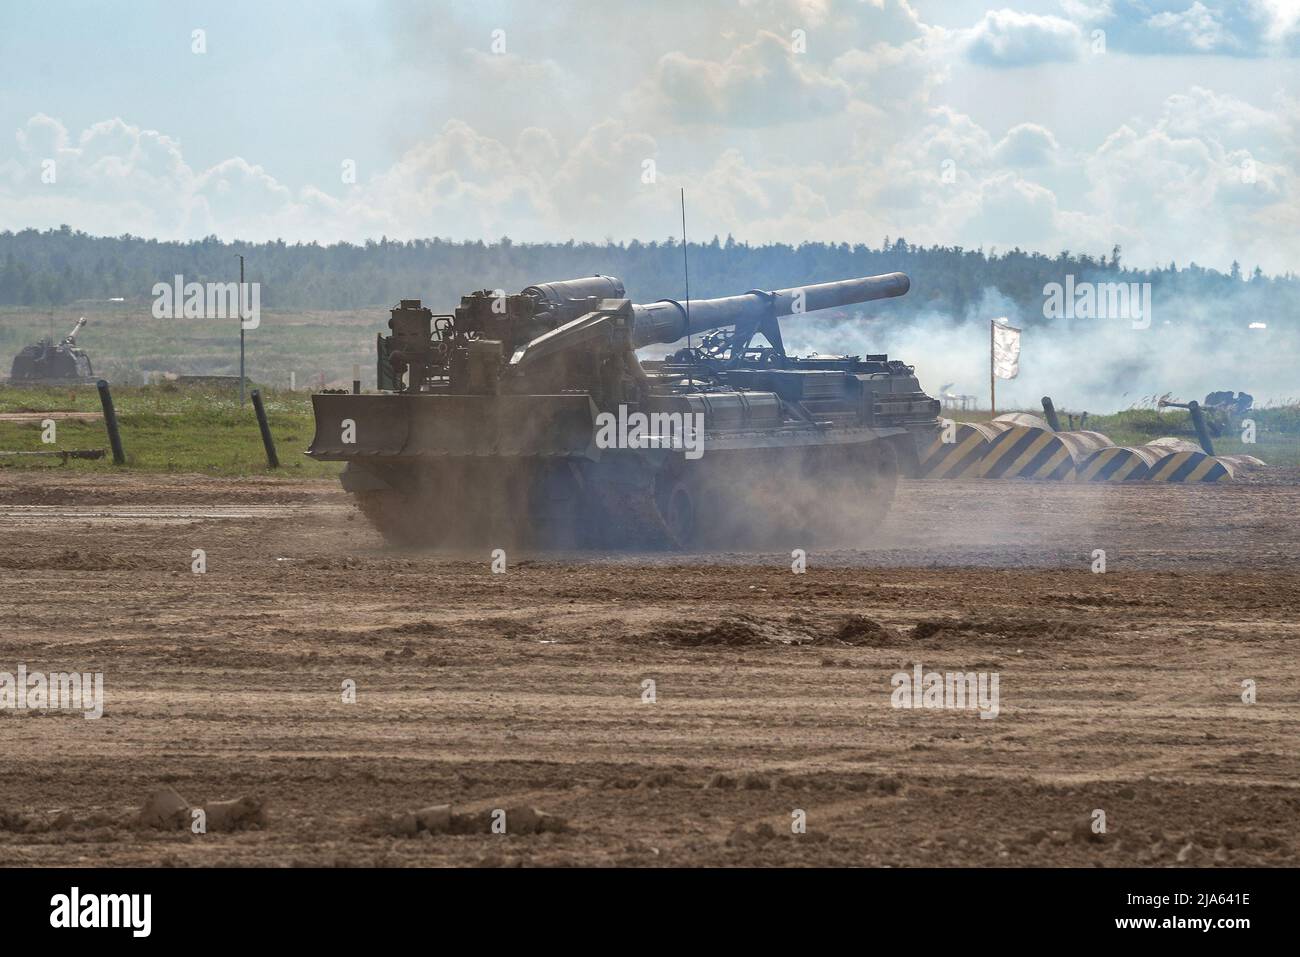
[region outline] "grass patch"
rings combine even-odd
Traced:
[[[342,465],[317,462],[302,454],[310,443],[314,428],[309,393],[262,389],[282,468],[276,472],[267,469],[251,400],[241,410],[237,392],[218,389],[180,388],[173,384],[139,387],[113,386],[128,468],[146,471],[235,476],[276,474],[286,478],[336,476]],[[1216,453],[1255,455],[1271,465],[1300,467],[1300,405],[1264,407],[1219,423],[1221,435],[1214,437]],[[1196,441],[1189,413],[1183,410],[1136,407],[1112,415],[1089,415],[1087,428],[1104,433],[1118,445],[1139,445],[1168,434]],[[57,421],[57,443],[43,445],[40,421],[0,423],[0,451],[46,451],[54,449],[109,448],[103,422]],[[100,405],[95,388],[0,388],[0,413],[100,412]],[[0,457],[0,468],[62,468],[57,459]],[[100,461],[70,461],[65,468],[87,471],[114,470],[108,458]],[[1255,420],[1256,443],[1242,442],[1240,418]],[[989,421],[988,412],[960,413],[959,421]]]
[[[158,320],[151,315],[151,301],[116,304],[86,303],[45,311],[0,306],[0,376],[7,375],[14,354],[48,334],[59,340],[74,324],[78,316],[87,316],[88,323],[78,336],[78,344],[89,354],[96,376],[106,378],[114,385],[144,385],[149,371],[196,375],[236,375],[239,371],[239,325],[237,321],[196,319]],[[360,364],[365,388],[375,386],[375,334],[387,331],[388,309],[384,305],[360,310],[310,311],[263,310],[259,328],[246,332],[247,374],[255,383],[288,390],[293,373],[300,389],[319,384],[322,378],[327,386],[350,387],[353,363]]]
[[[154,472],[197,473],[228,476],[279,475],[287,478],[336,476],[342,467],[337,463],[319,463],[302,454],[311,441],[314,429],[309,393],[261,390],[282,468],[269,471],[250,399],[241,410],[237,391],[191,389],[165,385],[137,387],[113,386],[113,392],[128,468]],[[29,422],[0,421],[0,451],[44,451],[60,449],[109,448],[104,422],[56,421],[56,443],[43,445],[40,420]],[[93,387],[77,388],[0,388],[0,412],[101,412],[98,394]],[[58,459],[0,458],[0,467],[25,468],[61,467]],[[110,457],[99,461],[70,461],[66,468],[81,471],[114,470]]]

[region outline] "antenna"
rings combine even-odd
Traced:
[[[688,349],[691,349],[690,318],[689,268],[688,263],[686,225],[684,191],[684,186],[680,189],[683,242],[683,262],[684,268],[686,301],[685,305],[688,331]]]

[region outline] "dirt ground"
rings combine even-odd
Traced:
[[[103,672],[106,704],[98,721],[65,710],[0,710],[0,857],[9,865],[1289,865],[1296,865],[1300,756],[1300,484],[1292,480],[1197,487],[986,483],[906,483],[878,543],[860,550],[808,551],[806,573],[792,574],[790,549],[769,554],[508,556],[505,574],[492,574],[489,558],[387,551],[333,485],[134,475],[80,478],[72,467],[0,472],[0,671]],[[169,784],[193,805],[246,796],[264,803],[265,823],[233,832],[141,829],[132,818],[151,790]],[[999,675],[999,713],[892,707],[892,677],[914,668]],[[449,802],[459,814],[506,809],[507,833],[403,833],[402,812]],[[564,827],[517,834],[523,806],[559,816]],[[206,574],[193,574],[194,549],[206,552]],[[1093,573],[1095,549],[1105,550],[1106,572]],[[343,683],[355,681],[356,703],[344,703]]]

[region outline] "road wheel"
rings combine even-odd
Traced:
[[[696,498],[687,484],[679,478],[665,477],[656,492],[656,499],[667,537],[671,546],[677,548],[686,548],[694,542],[696,537],[698,519],[696,507]]]

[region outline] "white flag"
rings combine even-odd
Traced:
[[[992,321],[992,358],[994,374],[999,378],[1010,379],[1017,377],[1019,369],[1020,341],[1021,330],[1004,324],[1005,319]]]

